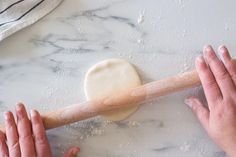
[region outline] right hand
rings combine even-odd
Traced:
[[[30,119],[28,118],[26,110],[23,104],[19,103],[16,108],[17,122],[16,124],[13,114],[9,111],[5,113],[6,134],[0,131],[0,156],[3,157],[52,157],[52,155],[50,147],[45,131],[42,120],[40,115],[37,111],[33,110],[32,109]],[[65,157],[76,157],[76,154],[80,151],[79,147],[73,147],[67,151],[64,156]]]
[[[212,47],[208,46],[204,48],[204,57],[198,57],[196,60],[196,68],[200,78],[204,91],[208,104],[208,108],[203,105],[198,98],[192,97],[185,100],[186,104],[188,104],[196,115],[208,134],[214,141],[217,144],[231,157],[236,157],[236,66],[233,61],[226,47],[224,46],[219,47],[219,51],[222,58],[223,62],[217,57]]]

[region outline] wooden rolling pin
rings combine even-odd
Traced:
[[[69,106],[50,112],[43,114],[42,115],[43,120],[45,128],[48,129],[59,127],[68,124],[85,119],[96,116],[108,111],[111,111],[122,108],[129,107],[154,98],[165,95],[191,88],[200,85],[200,80],[196,71],[187,72],[180,75],[175,76],[156,81],[128,90],[103,98],[95,100],[88,101],[83,103]]]
[[[64,108],[57,109],[57,110],[41,114],[44,124],[45,128],[48,129],[59,127],[68,124],[85,119],[99,115],[105,112],[110,111],[117,109],[131,106],[156,97],[165,95],[186,89],[194,87],[200,85],[200,80],[196,71],[187,72],[179,75],[152,82],[120,93],[103,98],[95,100],[89,101],[79,104],[71,105]],[[5,126],[1,124],[0,130],[5,131]]]
[[[121,108],[129,107],[136,104],[161,96],[169,94],[187,89],[198,86],[201,84],[199,77],[195,69],[192,71],[186,72],[182,74],[170,77],[157,81],[152,82],[135,88],[103,98],[95,100],[88,101],[83,103],[69,106],[49,112],[42,114],[42,118],[44,123],[45,128],[48,129],[59,127],[68,124],[82,120],[96,116],[108,111],[112,111]],[[1,124],[0,129],[5,133],[5,126]],[[234,61],[236,65],[236,60],[234,60]]]

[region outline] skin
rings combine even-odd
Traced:
[[[236,89],[236,66],[233,62],[229,53],[225,46],[220,46],[218,50],[223,59],[221,60],[216,56],[215,52],[211,46],[206,46],[203,51],[204,55],[197,58],[196,61],[196,68],[200,78],[208,104],[207,108],[198,98],[192,97],[186,99],[185,102],[193,111],[208,134],[213,140],[217,144],[231,157],[236,157]],[[28,117],[25,108],[23,104],[18,104],[16,108],[17,121],[16,124],[13,114],[9,111],[5,113],[6,127],[6,134],[0,132],[0,156],[9,157],[21,157],[19,156],[28,157],[52,157],[51,149],[50,148],[40,115],[36,110],[32,110],[30,120]],[[66,152],[64,156],[67,157],[75,157],[80,150],[78,147],[73,147]]]
[[[11,111],[5,112],[5,117],[6,133],[0,132],[0,156],[3,157],[39,157],[52,157],[52,155],[49,143],[46,134],[40,114],[35,110],[31,110],[30,115],[30,119],[28,116],[25,108],[23,104],[19,103],[16,107],[16,120],[13,115]],[[76,157],[76,154],[80,151],[79,147],[72,147],[65,153],[64,157]]]
[[[221,57],[221,59],[218,58],[215,52],[211,46],[206,46],[203,51],[203,56],[198,57],[196,60],[196,69],[199,75],[204,91],[208,103],[208,107],[201,102],[198,98],[192,97],[185,100],[185,103],[190,106],[192,110],[196,115],[202,125],[208,134],[213,140],[217,144],[231,157],[236,157],[236,67],[226,47],[221,45],[218,49],[219,54]]]

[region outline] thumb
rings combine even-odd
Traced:
[[[70,148],[65,152],[64,157],[76,157],[79,152],[80,152],[80,148],[78,147],[72,147]]]
[[[209,120],[209,111],[202,103],[199,99],[194,97],[190,97],[190,98],[185,99],[185,102],[191,109],[196,115],[198,119],[202,125],[206,130],[208,130]]]

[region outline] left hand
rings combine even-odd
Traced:
[[[30,119],[29,119],[25,108],[23,104],[18,104],[16,108],[16,115],[17,119],[16,123],[13,115],[12,112],[8,111],[7,113],[6,111],[4,117],[5,115],[6,134],[0,131],[0,156],[9,157],[45,157],[52,157],[51,149],[49,144],[43,124],[40,114],[35,110],[31,110],[30,115]],[[76,154],[80,151],[79,147],[74,147],[70,149],[65,153],[65,157],[76,157]]]

